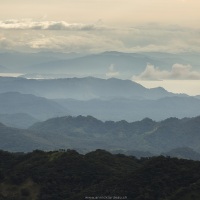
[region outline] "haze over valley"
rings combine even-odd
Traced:
[[[200,200],[200,194],[200,130],[200,11],[200,0],[66,0],[41,0],[30,1],[24,0],[0,0],[0,188],[0,200],[71,200],[94,199],[163,200]]]

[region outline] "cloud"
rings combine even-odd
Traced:
[[[18,20],[12,19],[14,20],[10,20],[0,21],[0,29],[13,30],[11,29],[18,30],[60,30],[79,31],[83,31],[94,30],[103,29],[103,26],[100,26],[99,23],[95,24],[91,24],[73,23],[68,23],[65,21],[33,21],[29,19]]]
[[[190,65],[174,64],[171,69],[170,71],[165,70],[161,70],[157,67],[153,66],[155,65],[148,64],[143,72],[137,76],[133,76],[132,79],[133,80],[200,80],[200,72],[198,71],[194,71]]]
[[[111,64],[109,67],[109,69],[107,73],[106,72],[106,77],[112,78],[110,77],[115,77],[119,76],[119,72],[114,69],[114,64]]]
[[[196,29],[180,27],[176,25],[143,24],[129,27],[114,27],[103,24],[100,20],[93,24],[75,23],[68,23],[64,21],[48,21],[42,18],[41,21],[26,19],[24,20],[8,20],[0,21],[0,31],[2,35],[7,40],[1,41],[2,45],[1,46],[0,51],[11,49],[15,51],[39,51],[46,50],[71,52],[72,51],[82,52],[86,53],[90,52],[94,53],[106,51],[137,52],[166,52],[170,53],[191,52],[200,52],[200,43],[199,36],[200,30]]]
[[[31,39],[27,44],[27,48],[28,47],[34,50],[50,50],[54,51],[54,50],[58,51],[67,52],[86,52],[88,53],[101,52],[104,48],[108,50],[112,50],[116,48],[122,48],[123,44],[120,41],[114,40],[109,39],[102,36],[95,35],[86,33],[80,33],[82,34],[78,34],[58,35],[52,34],[48,35],[44,35],[36,38]]]

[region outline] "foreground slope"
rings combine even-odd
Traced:
[[[75,151],[69,149],[66,153],[57,151],[49,152],[35,151],[28,154],[13,154],[0,151],[0,164],[1,168],[0,191],[0,196],[2,200],[9,200],[13,199],[18,200],[61,200],[66,199],[70,200],[98,198],[102,197],[111,198],[118,198],[131,200],[135,199],[158,200],[192,200],[200,198],[200,174],[196,172],[200,170],[200,162],[195,161],[183,160],[161,157],[157,157],[139,160],[133,157],[124,156],[120,154],[114,155],[102,150],[97,150],[84,155],[79,154]]]

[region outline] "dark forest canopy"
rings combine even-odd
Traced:
[[[122,154],[113,155],[105,150],[98,150],[82,155],[73,150],[62,151],[55,151],[45,152],[37,150],[27,154],[19,153],[11,153],[0,151],[0,199],[5,200],[55,200],[79,200],[89,197],[98,197],[103,196],[116,197],[116,196],[131,200],[135,199],[158,200],[166,199],[169,200],[192,200],[200,198],[200,174],[196,172],[200,171],[200,162],[161,156],[157,157],[136,159],[135,157],[122,155]]]

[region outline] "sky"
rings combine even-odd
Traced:
[[[171,53],[190,52],[200,53],[200,0],[41,0],[43,1],[36,0],[32,1],[28,0],[0,0],[0,52],[9,51],[34,52],[43,51],[75,52],[86,53],[97,53],[105,51],[140,52],[167,52]],[[174,80],[170,74],[172,66],[169,66],[168,75],[163,75],[163,72],[158,73],[159,65],[157,70],[152,70],[153,76],[160,75],[163,80]],[[137,75],[137,80],[145,80],[144,74]],[[197,69],[194,73],[200,73]],[[185,79],[181,76],[180,80]],[[180,63],[174,63],[175,66]],[[190,74],[190,71],[185,72]],[[191,80],[187,78],[187,81]]]
[[[133,52],[144,51],[159,51],[170,52],[191,51],[200,52],[200,11],[200,0],[43,0],[41,1],[37,0],[33,1],[27,0],[0,0],[0,50],[7,50],[16,49],[20,51],[36,51],[49,49],[56,51],[66,51],[64,52],[74,51],[99,52],[109,50],[113,50]]]

